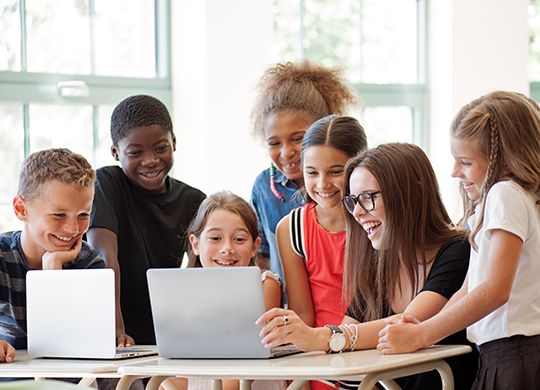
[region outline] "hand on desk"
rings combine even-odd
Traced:
[[[312,328],[306,325],[304,321],[293,311],[279,308],[273,308],[265,313],[257,319],[256,324],[263,326],[260,333],[263,338],[261,342],[266,348],[270,348],[289,343],[293,343],[297,347],[304,351],[321,350],[325,350],[325,347],[319,347],[317,341],[317,336],[321,330],[320,328]],[[328,336],[327,335],[325,343],[327,347]]]
[[[421,324],[419,320],[412,316],[407,314],[402,314],[404,315],[391,317],[385,320],[386,325],[379,333],[379,338],[377,348],[379,350],[384,354],[391,354],[413,352],[428,346],[424,344],[421,335],[422,335]]]
[[[16,352],[14,348],[10,344],[3,340],[0,340],[0,363],[10,363],[14,360]]]

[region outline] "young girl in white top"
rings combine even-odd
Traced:
[[[540,271],[540,109],[535,102],[518,93],[504,92],[493,92],[474,101],[462,108],[453,121],[451,147],[455,162],[452,175],[461,181],[466,209],[464,219],[470,230],[469,237],[472,248],[468,274],[462,288],[456,292],[442,311],[430,319],[420,322],[410,315],[389,322],[379,334],[378,349],[387,354],[414,351],[431,345],[455,331],[467,327],[468,338],[478,345],[480,353],[479,369],[473,389],[540,389],[540,284],[538,277]]]

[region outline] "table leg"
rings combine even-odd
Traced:
[[[454,390],[454,384],[452,372],[448,364],[443,360],[436,361],[415,365],[408,367],[390,370],[366,375],[362,381],[358,389],[361,390],[371,390],[376,383],[380,381],[391,381],[395,378],[417,374],[434,370],[438,371],[442,381],[442,390]]]
[[[92,377],[84,377],[78,382],[77,386],[86,387],[91,387],[92,385],[96,380],[96,378]]]
[[[142,377],[135,375],[123,375],[118,382],[116,386],[116,390],[129,390],[130,386],[134,383],[133,382]]]
[[[252,380],[240,380],[240,390],[251,390],[251,388]]]
[[[300,390],[303,385],[308,382],[307,380],[297,379],[291,382],[287,388],[287,390]]]
[[[445,390],[454,390],[454,384],[453,375],[450,367],[447,363],[446,361],[442,360],[438,362],[436,362],[436,367],[435,367],[441,377],[442,383],[442,389]]]
[[[155,376],[151,377],[147,384],[145,388],[145,390],[158,390],[160,386],[165,380],[169,378],[168,376]]]
[[[222,390],[222,383],[221,379],[212,379],[211,382],[211,390]]]

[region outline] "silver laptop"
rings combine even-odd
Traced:
[[[149,269],[147,275],[158,352],[160,356],[168,358],[267,358],[300,352],[294,345],[283,346],[272,350],[267,349],[261,344],[260,327],[255,324],[256,319],[265,311],[260,271],[259,267],[233,267],[225,268]]]
[[[155,347],[138,347],[116,348],[115,325],[115,284],[114,271],[110,269],[93,269],[91,270],[56,270],[52,271],[34,270],[29,271],[26,277],[28,354],[35,357],[82,358],[95,359],[115,359],[156,354]]]

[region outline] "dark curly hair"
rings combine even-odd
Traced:
[[[145,95],[133,95],[120,102],[115,108],[111,116],[111,138],[114,146],[118,146],[118,141],[127,136],[130,130],[137,127],[157,125],[168,131],[174,136],[172,121],[169,113],[165,105],[159,100],[151,96]]]

